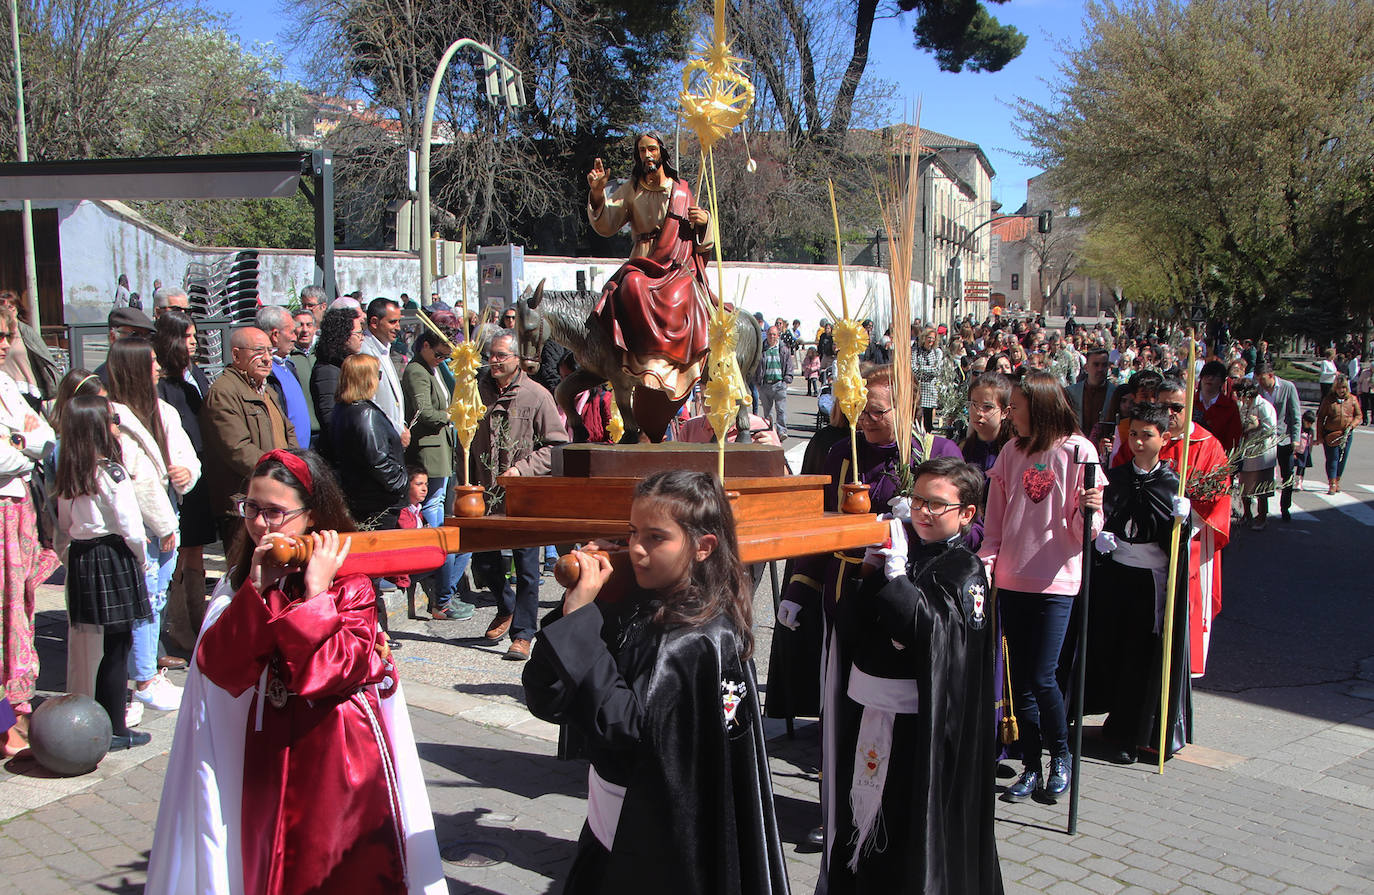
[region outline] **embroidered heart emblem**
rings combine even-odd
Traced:
[[[1023,472],[1023,488],[1028,497],[1035,503],[1041,502],[1051,493],[1055,480],[1054,475],[1044,463],[1038,463]]]

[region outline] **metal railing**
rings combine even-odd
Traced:
[[[102,323],[72,324],[67,326],[68,352],[52,351],[63,373],[71,369],[93,370],[106,361],[109,347],[108,326]],[[212,380],[231,362],[227,332],[243,324],[221,318],[196,318],[197,336],[197,350],[195,360]]]

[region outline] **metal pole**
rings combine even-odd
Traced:
[[[36,271],[36,262],[32,218],[32,206],[29,199],[23,199],[21,207],[22,237],[24,250],[26,291],[29,310],[30,324],[38,331],[41,326]],[[21,58],[21,46],[18,17],[17,0],[10,0],[10,10],[17,109],[18,162],[28,162],[26,127],[26,119]]]
[[[1076,834],[1079,802],[1082,745],[1083,705],[1084,699],[1086,675],[1090,597],[1090,577],[1092,561],[1092,534],[1091,530],[1092,510],[1084,510],[1083,550],[1080,603],[1081,613],[1077,649],[1078,660],[1074,683],[1074,707],[1075,723],[1071,750],[1072,754],[1071,785],[1067,832],[1071,835]],[[1097,458],[1095,454],[1090,456],[1084,472],[1085,489],[1094,489]],[[1075,465],[1080,462],[1078,451],[1075,447]]]
[[[464,38],[456,41],[448,47],[438,64],[428,92],[423,120],[421,144],[419,151],[418,196],[420,224],[424,234],[423,243],[420,247],[421,275],[421,304],[428,300],[434,275],[430,243],[432,236],[430,209],[430,155],[435,107],[443,76],[455,53],[462,48],[477,48],[485,57],[496,60],[515,71],[518,80],[518,69],[507,60],[486,45]],[[508,98],[508,94],[503,88],[502,96]],[[466,240],[462,250],[467,251]]]

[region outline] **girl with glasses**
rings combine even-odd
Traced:
[[[147,893],[359,891],[434,893],[447,891],[411,728],[397,673],[378,623],[374,590],[365,574],[339,574],[349,552],[348,532],[355,530],[338,483],[318,455],[310,451],[274,450],[263,456],[254,469],[243,505],[245,535],[227,559],[230,567],[207,612],[169,760],[149,864]],[[307,537],[314,548],[304,568],[284,567],[271,558],[272,544],[286,535]]]

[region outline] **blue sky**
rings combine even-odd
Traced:
[[[1017,26],[1029,38],[1024,52],[999,73],[940,73],[932,56],[913,48],[913,14],[874,22],[869,72],[897,84],[902,96],[893,112],[894,121],[902,119],[922,99],[922,124],[933,130],[980,143],[997,173],[993,183],[994,198],[1003,203],[1004,211],[1014,211],[1025,199],[1025,179],[1039,172],[1024,165],[1015,154],[1025,148],[1012,127],[1013,114],[1009,106],[1019,95],[1043,101],[1049,93],[1043,79],[1054,77],[1061,43],[1076,44],[1081,34],[1082,0],[1011,0],[1003,5],[989,4],[1001,22]],[[245,46],[257,41],[274,42],[283,53],[287,48],[278,31],[286,21],[277,0],[237,0],[231,4],[220,0]]]

